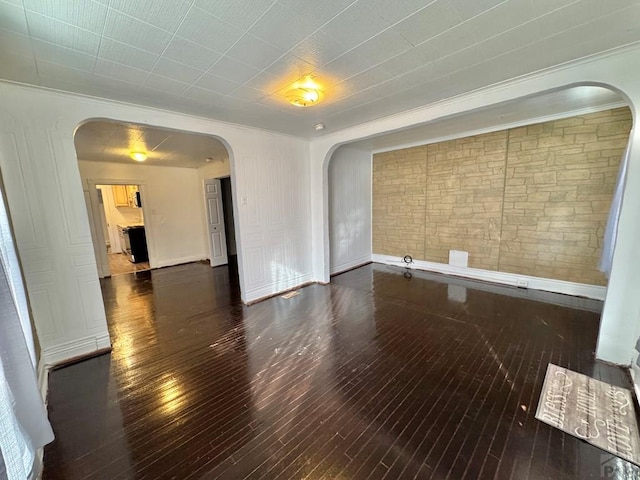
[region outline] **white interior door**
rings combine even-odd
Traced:
[[[205,194],[207,213],[208,232],[209,236],[211,254],[210,259],[211,266],[217,266],[227,264],[228,262],[224,220],[221,189],[219,179],[207,179],[205,182]]]
[[[105,233],[99,221],[100,217],[99,212],[102,207],[99,203],[97,188],[93,185],[89,190],[85,190],[84,193],[87,210],[89,223],[96,260],[96,265],[100,279],[111,275],[105,244]]]

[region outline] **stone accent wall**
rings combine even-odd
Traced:
[[[493,133],[427,145],[427,166],[425,252],[421,258],[432,262],[448,263],[449,249],[469,251],[469,267],[493,270],[498,269],[505,173],[505,163],[507,148],[507,131]]]
[[[597,270],[607,218],[620,164],[631,128],[631,117],[628,109],[622,108],[509,130],[509,137],[499,271],[509,272],[597,285],[606,285],[606,277]]]
[[[376,154],[373,163],[373,208],[372,221],[373,225],[372,238],[373,251],[378,254],[399,255],[403,256],[408,254],[417,259],[424,257],[425,244],[426,146]]]
[[[400,256],[410,254],[416,259],[447,263],[449,249],[469,251],[469,267],[605,286],[607,280],[597,269],[608,212],[622,155],[627,144],[632,121],[628,107],[611,110],[482,135],[373,155],[373,253]]]

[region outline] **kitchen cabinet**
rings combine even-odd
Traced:
[[[137,185],[113,185],[113,189],[114,203],[116,207],[135,207],[135,196],[138,189]]]
[[[114,203],[116,207],[126,207],[130,206],[130,200],[128,190],[126,185],[115,185],[112,187],[113,191]]]

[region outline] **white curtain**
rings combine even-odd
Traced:
[[[27,346],[33,366],[36,367],[36,357],[34,341],[26,295],[23,283],[22,273],[13,241],[12,232],[4,203],[0,203],[0,254],[8,277],[13,299],[16,306]]]
[[[35,367],[35,352],[25,293],[20,269],[9,227],[8,217],[2,197],[0,196],[0,401],[0,480],[25,480],[38,474],[36,451],[53,440],[53,433],[47,417],[45,406],[39,391]]]
[[[630,154],[630,150],[628,146],[621,161],[615,189],[603,239],[603,247],[598,268],[602,272],[609,278],[611,270],[618,229],[618,224],[626,180],[627,173]]]
[[[30,477],[36,460],[36,450],[53,440],[53,433],[47,418],[45,407],[39,391],[35,372],[26,343],[17,309],[4,265],[0,260],[0,448],[5,470],[4,475],[10,480],[23,480]]]

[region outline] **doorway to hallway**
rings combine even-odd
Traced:
[[[96,188],[99,208],[100,224],[103,234],[101,235],[106,253],[106,261],[102,268],[106,272],[105,265],[110,275],[116,275],[146,270],[150,268],[144,217],[142,206],[142,195],[138,185],[110,184],[98,184]]]

